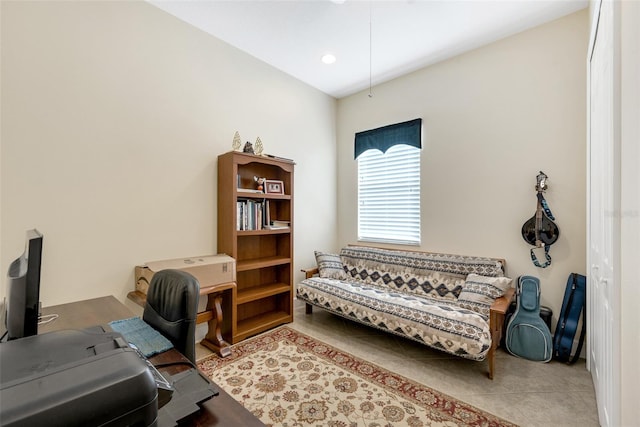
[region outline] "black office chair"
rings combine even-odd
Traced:
[[[195,277],[185,271],[168,269],[159,271],[153,275],[147,294],[147,301],[143,314],[143,320],[171,341],[175,348],[188,358],[195,365],[195,334],[200,284]]]

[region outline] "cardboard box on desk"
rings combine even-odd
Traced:
[[[224,283],[235,282],[236,278],[236,262],[234,258],[224,254],[204,256],[149,262],[144,266],[136,266],[135,270],[136,290],[146,294],[152,278],[155,272],[166,269],[176,269],[185,271],[191,274],[198,279],[201,288],[209,287]]]

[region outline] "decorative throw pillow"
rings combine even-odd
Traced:
[[[347,278],[340,255],[315,251],[315,255],[320,277],[322,278],[343,279]]]
[[[502,296],[511,285],[513,279],[506,277],[491,277],[483,276],[471,273],[467,277],[457,301],[475,304],[480,304],[489,306],[498,298]]]

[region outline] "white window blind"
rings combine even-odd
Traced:
[[[358,156],[358,240],[375,242],[416,245],[420,245],[420,148],[400,144],[392,147],[385,153],[375,149],[370,149]]]

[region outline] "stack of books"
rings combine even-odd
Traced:
[[[278,229],[289,229],[290,227],[290,221],[280,220],[272,220],[270,225],[265,226],[265,229],[277,230]]]
[[[270,209],[269,200],[263,200],[247,199],[237,201],[237,230],[241,231],[264,230],[262,229],[275,230],[290,229],[290,221],[284,220],[271,219],[270,214]]]
[[[269,224],[268,213],[268,201],[262,201],[250,199],[245,200],[238,200],[237,205],[237,230],[241,231],[254,230],[259,230],[263,229],[265,225]]]

